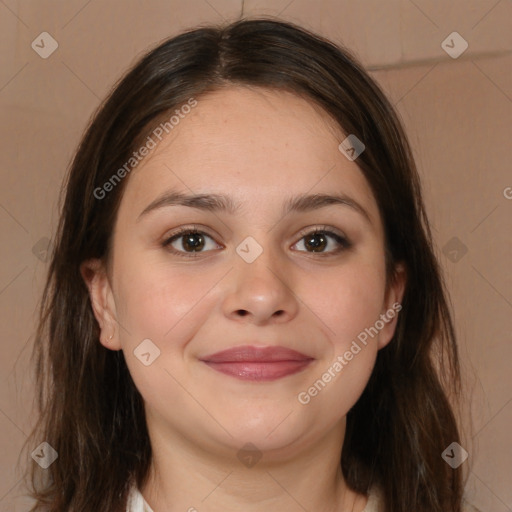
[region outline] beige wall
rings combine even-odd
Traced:
[[[405,121],[423,179],[425,194],[440,258],[452,296],[462,359],[473,391],[470,399],[475,435],[466,444],[472,469],[467,487],[468,499],[485,512],[503,512],[512,510],[512,393],[510,363],[512,359],[512,275],[510,265],[512,258],[512,187],[510,131],[512,118],[512,3],[508,0],[392,0],[324,1],[288,0],[149,0],[66,0],[0,0],[0,104],[2,113],[0,127],[0,232],[2,237],[0,275],[1,380],[0,393],[0,511],[27,510],[27,502],[18,496],[20,474],[16,467],[19,449],[31,425],[30,408],[32,394],[28,363],[35,325],[35,314],[47,265],[43,251],[56,225],[56,201],[62,177],[88,118],[120,74],[146,49],[161,39],[195,24],[254,14],[275,14],[320,32],[352,48],[389,95]],[[40,57],[30,45],[45,30],[58,42],[58,48],[47,60]],[[468,49],[455,60],[440,45],[455,30],[469,43]]]

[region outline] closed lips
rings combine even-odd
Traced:
[[[240,346],[218,352],[211,355],[200,358],[201,361],[215,363],[242,362],[266,362],[270,363],[274,362],[293,361],[305,361],[315,359],[311,357],[294,350],[283,347],[270,347],[260,348],[248,346]]]

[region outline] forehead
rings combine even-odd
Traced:
[[[330,116],[314,103],[289,92],[259,88],[229,87],[197,98],[197,105],[187,113],[183,113],[169,134],[159,141],[152,152],[129,177],[121,206],[128,204],[139,213],[148,203],[167,190],[180,190],[187,193],[212,192],[234,196],[250,212],[264,201],[280,207],[284,197],[307,193],[320,193],[339,192],[349,194],[367,205],[370,215],[378,215],[374,199],[367,181],[356,163],[347,159],[337,148],[345,135]]]

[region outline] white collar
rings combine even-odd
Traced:
[[[135,485],[131,489],[128,499],[127,507],[126,512],[153,512],[153,511]]]
[[[130,491],[126,512],[154,512],[148,504],[136,486],[133,486]],[[370,491],[367,504],[363,512],[377,512],[381,506],[382,492],[379,487],[375,486]],[[480,512],[479,509],[475,508],[469,503],[465,502],[463,508],[464,511],[469,512],[471,511]]]
[[[133,486],[129,494],[126,512],[154,512],[144,498],[136,486]],[[380,493],[378,489],[374,487],[370,492],[367,504],[363,512],[377,512],[380,501]]]
[[[136,486],[133,486],[130,491],[128,498],[128,504],[126,508],[126,512],[153,512],[153,510],[148,504]],[[378,494],[374,488],[368,499],[368,502],[363,512],[377,512],[377,508],[379,504],[379,498]]]

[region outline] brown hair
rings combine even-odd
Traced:
[[[63,512],[124,510],[130,484],[142,487],[148,475],[151,453],[142,399],[129,374],[122,351],[109,351],[99,343],[99,327],[92,311],[89,294],[80,273],[80,263],[93,257],[108,260],[112,232],[127,176],[99,201],[94,194],[130,157],[139,142],[163,117],[188,100],[232,84],[291,91],[322,107],[346,134],[355,134],[367,147],[356,161],[374,192],[385,227],[388,281],[393,279],[396,262],[406,265],[407,282],[395,336],[378,354],[374,371],[363,394],[347,416],[347,429],[340,462],[348,486],[364,494],[374,484],[382,488],[386,512],[460,512],[462,499],[462,469],[452,469],[440,456],[445,448],[460,437],[451,399],[460,397],[459,361],[447,295],[434,252],[417,171],[406,135],[395,112],[385,95],[348,50],[293,24],[269,18],[239,20],[222,26],[199,27],[167,40],[145,55],[121,80],[95,114],[74,157],[65,186],[65,197],[42,301],[34,351],[37,371],[39,420],[28,442],[32,449],[44,439],[58,452],[58,460],[44,471],[34,462],[29,470],[36,510]]]

